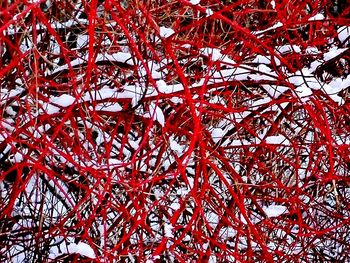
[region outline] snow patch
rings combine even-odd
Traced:
[[[162,26],[161,28],[160,26],[160,31],[159,33],[161,37],[165,38],[170,37],[173,33],[174,35],[175,31],[173,29]]]
[[[163,112],[160,107],[155,104],[157,103],[151,102],[149,106],[149,116],[147,113],[146,116],[148,116],[153,119],[157,121],[158,121],[159,125],[160,124],[163,128],[165,124],[165,118]]]
[[[96,258],[96,256],[93,249],[92,249],[90,245],[82,242],[80,242],[77,244],[73,243],[68,245],[68,252],[71,253],[76,253],[89,258],[94,259]]]
[[[223,56],[220,50],[216,48],[202,48],[201,51],[202,54],[207,56],[211,58],[213,61],[217,61],[223,57]]]
[[[180,204],[176,202],[172,203],[170,207],[175,210],[181,209],[180,208]]]
[[[174,237],[173,232],[174,227],[170,224],[165,223],[164,226],[164,233],[165,237],[172,238]]]
[[[317,14],[313,16],[308,19],[310,21],[315,21],[324,20],[325,18],[323,14],[317,13],[319,14]]]
[[[299,46],[295,45],[285,45],[277,47],[276,51],[282,54],[290,53],[292,52],[299,53],[301,52],[301,48]]]
[[[224,135],[224,131],[220,128],[214,128],[211,133],[213,141],[216,143],[222,139]]]
[[[63,94],[63,95],[56,97],[51,97],[50,101],[55,105],[57,105],[63,107],[69,107],[71,105],[75,102],[75,98],[72,96],[67,94]]]
[[[198,5],[199,4],[201,0],[190,0],[190,3],[193,5]]]
[[[104,103],[96,105],[95,110],[96,111],[100,111],[113,112],[117,112],[122,111],[122,107],[117,103]]]
[[[290,144],[287,138],[282,135],[279,135],[275,136],[270,136],[266,138],[266,143],[269,144],[285,145],[289,145]]]
[[[279,22],[277,22],[277,23],[270,27],[264,30],[262,30],[254,32],[254,34],[261,34],[269,31],[272,30],[276,29],[283,26],[283,23]]]
[[[288,212],[288,210],[286,206],[280,205],[269,205],[271,206],[263,207],[262,208],[263,210],[267,216],[267,217],[271,218],[273,217],[277,217],[283,214]]]
[[[339,41],[342,43],[346,42],[344,41],[349,41],[350,33],[350,26],[343,26],[341,27],[337,30],[338,36]]]
[[[206,11],[206,16],[208,17],[214,14],[214,12],[209,8],[207,8]]]
[[[94,251],[89,244],[82,242],[77,243],[79,244],[75,244],[71,238],[69,238],[64,242],[59,242],[64,238],[60,237],[57,237],[55,243],[60,243],[60,245],[51,247],[49,257],[50,259],[54,259],[62,255],[67,254],[79,254],[83,256],[87,257],[95,260],[96,256]],[[71,243],[68,245],[65,243],[67,242]]]
[[[275,1],[273,0],[271,1],[270,2],[270,3],[272,7],[272,9],[275,9],[276,7]]]
[[[339,48],[339,49],[335,47],[334,47],[332,48],[328,51],[329,52],[324,53],[323,57],[325,61],[328,61],[334,58],[335,57],[336,57],[343,53],[347,50],[349,49],[347,48]]]
[[[78,35],[77,40],[77,49],[79,50],[84,47],[87,46],[87,45],[89,41],[89,36],[87,35]]]

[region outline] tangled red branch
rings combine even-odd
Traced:
[[[349,101],[350,9],[345,1],[178,0],[132,1],[39,0],[0,1],[0,188],[0,262],[314,262],[344,262],[349,260],[350,222],[350,106]]]

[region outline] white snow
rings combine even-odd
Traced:
[[[286,206],[280,205],[269,205],[271,206],[263,207],[262,208],[263,210],[267,216],[267,217],[271,218],[273,217],[277,217],[283,214],[288,212],[288,210]]]
[[[98,111],[114,112],[118,112],[122,110],[122,107],[117,103],[102,103],[97,105],[96,104],[95,110]]]
[[[347,40],[349,40],[350,34],[350,26],[344,26],[340,27],[337,31],[338,35],[338,39],[343,43]]]
[[[283,26],[283,23],[282,22],[278,22],[276,23],[272,26],[264,30],[262,30],[254,32],[254,34],[261,34],[271,30],[273,30]]]
[[[301,98],[309,97],[309,96],[313,94],[312,90],[304,84],[302,84],[302,85],[295,89],[296,94]]]
[[[141,137],[138,141],[129,140],[129,143],[131,147],[135,150],[136,150],[140,147],[139,142],[141,141]]]
[[[208,262],[209,263],[216,263],[217,261],[217,257],[214,255],[210,255]]]
[[[159,80],[155,83],[157,84],[158,91],[162,93],[169,94],[173,92],[174,92],[174,85],[167,85],[165,81],[163,80]],[[183,87],[180,88],[183,89]]]
[[[14,109],[10,106],[9,106],[7,107],[6,107],[5,111],[7,111],[5,112],[11,116],[16,116],[17,112],[13,110]]]
[[[277,98],[282,94],[288,90],[289,90],[289,88],[284,86],[268,85],[270,84],[263,84],[262,87],[269,95],[276,99]]]
[[[216,143],[221,140],[224,135],[224,133],[223,129],[219,128],[214,128],[211,133],[212,137],[214,142]]]
[[[290,144],[287,138],[282,135],[278,135],[274,136],[270,136],[266,138],[266,143],[269,144],[285,145],[289,145]]]
[[[216,48],[202,48],[201,51],[202,54],[207,56],[211,58],[213,61],[217,61],[223,57],[223,55],[222,55],[220,50]]]
[[[19,14],[17,14],[13,16],[13,20],[16,21],[18,20]]]
[[[76,253],[89,258],[95,259],[96,257],[96,256],[93,249],[92,249],[90,245],[82,242],[77,243],[79,244],[72,243],[68,245],[68,253]]]
[[[166,94],[168,94],[175,93],[175,92],[184,90],[184,88],[182,84],[172,84],[170,85],[165,85],[158,87],[160,92]]]
[[[206,15],[207,17],[213,15],[214,12],[209,8],[207,8],[206,11]]]
[[[49,259],[54,259],[62,255],[67,254],[71,254],[76,253],[89,258],[93,259],[97,258],[94,251],[89,244],[82,242],[77,243],[79,244],[75,244],[72,239],[73,238],[68,238],[65,240],[62,239],[65,239],[62,237],[56,237],[56,240],[54,240],[54,243],[57,243],[62,240],[64,242],[60,242],[60,246],[52,246],[50,250]],[[68,246],[67,243],[71,243]]]
[[[89,101],[91,102],[95,100],[106,100],[104,99],[119,97],[116,89],[104,88],[101,89],[96,91],[92,91],[85,94],[84,95],[82,98],[83,101]]]
[[[15,130],[15,126],[14,128],[13,123],[14,123],[12,119],[5,119],[1,121],[0,122],[0,127],[4,128],[8,131],[13,132]]]
[[[193,5],[198,5],[199,4],[201,0],[190,0],[190,3]]]
[[[320,53],[320,52],[317,47],[313,47],[309,46],[311,47],[307,47],[305,51],[307,53],[305,54],[315,55]]]
[[[51,97],[50,100],[53,104],[63,107],[67,107],[73,104],[75,100],[76,99],[72,96],[67,94],[63,94],[57,97]]]
[[[151,102],[149,107],[150,109],[149,116],[147,113],[146,116],[152,118],[154,118],[154,120],[158,121],[160,125],[164,127],[165,123],[165,118],[163,112],[159,106],[158,106],[153,102]]]
[[[89,40],[89,36],[87,35],[85,35],[79,34],[77,38],[77,49],[79,50],[84,47],[87,46]]]
[[[12,158],[12,161],[16,163],[18,163],[22,162],[24,158],[22,153],[17,152],[17,153],[14,154]]]
[[[319,13],[309,18],[309,21],[313,21],[324,20],[325,18],[323,14]]]
[[[51,96],[50,99],[50,103],[41,103],[44,110],[47,114],[54,114],[59,112],[60,110],[60,108],[64,108],[68,107],[74,103],[76,99],[72,96],[67,94],[63,94],[57,97]]]
[[[168,86],[164,80],[159,80],[157,81],[156,82],[157,86],[159,90],[160,91],[166,89],[167,89]]]
[[[288,80],[289,82],[297,87],[305,83],[303,76],[300,74],[295,74],[297,75],[293,75],[288,78]]]
[[[270,3],[273,9],[275,9],[276,5],[275,6],[275,1],[273,0],[271,1],[270,2]]]
[[[134,65],[134,61],[133,60],[134,56],[131,54],[127,52],[116,52],[118,53],[108,54],[98,54],[96,60],[96,62],[103,61],[109,61],[114,62],[112,61],[124,63],[131,65]]]
[[[172,150],[178,153],[179,154],[180,154],[184,151],[183,150],[184,147],[180,145],[177,141],[172,138],[170,138],[170,146],[171,150]]]
[[[51,115],[52,114],[58,113],[60,110],[61,109],[50,104],[47,103],[43,105],[43,108],[47,114]]]
[[[233,140],[229,141],[227,146],[248,146],[252,144],[252,143],[248,141],[243,139],[244,140]]]
[[[322,65],[322,61],[318,60],[313,61],[310,65],[310,72],[315,72],[317,68],[321,65]]]
[[[264,105],[270,102],[271,102],[271,98],[266,97],[266,98],[259,99],[254,101],[252,101],[251,106],[250,106],[252,110],[258,109],[261,105]]]
[[[347,48],[338,48],[335,47],[331,48],[328,52],[324,53],[323,57],[325,61],[331,60],[332,59],[337,56],[338,56],[347,50],[349,49]]]
[[[98,62],[105,61],[116,62],[125,63],[129,65],[134,65],[134,56],[127,52],[119,52],[110,54],[106,53],[99,53],[96,58],[95,63]],[[70,62],[71,67],[77,67],[87,62],[89,58],[88,54],[81,57],[75,59]],[[66,64],[65,65],[57,67],[54,71],[51,72],[51,74],[54,74],[64,70],[66,70],[70,67]]]
[[[164,226],[164,233],[165,237],[171,238],[174,237],[173,233],[173,229],[174,227],[170,224],[165,223]]]
[[[56,39],[52,37],[51,36],[50,43],[50,52],[54,54],[60,54],[61,50],[61,48]],[[59,58],[57,58],[53,60],[54,63],[58,63],[59,62]]]
[[[282,54],[293,52],[298,53],[302,52],[301,51],[301,50],[300,46],[296,45],[282,45],[284,46],[280,46],[276,48],[276,51]]]
[[[164,38],[170,37],[171,35],[175,33],[173,29],[162,26],[160,28],[160,36]]]
[[[270,65],[271,63],[271,58],[266,56],[261,55],[257,55],[252,62],[255,63],[261,64],[265,64]]]
[[[341,91],[346,89],[346,88],[350,87],[350,75],[348,75],[345,79],[337,78],[333,79],[329,84],[332,88],[332,92],[335,93],[337,93]]]
[[[180,204],[176,202],[172,203],[170,207],[175,210],[178,210],[180,208]]]
[[[10,91],[9,91],[5,89],[1,89],[0,94],[0,105],[3,105],[8,100],[15,97],[24,91],[24,89],[22,88],[18,88],[12,89],[11,87]]]
[[[210,226],[215,229],[219,223],[220,219],[218,218],[220,218],[218,214],[214,212],[208,211],[209,212],[205,212],[204,216],[205,216]]]

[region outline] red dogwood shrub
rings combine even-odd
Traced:
[[[349,260],[350,221],[350,122],[349,85],[350,10],[346,1],[256,0],[121,0],[46,0],[0,0],[0,189],[0,262],[308,262],[344,262]]]

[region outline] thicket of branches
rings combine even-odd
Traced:
[[[273,262],[299,261],[306,262],[344,262],[349,259],[350,221],[349,153],[350,131],[349,77],[350,9],[345,0],[332,1],[192,0],[83,1],[79,0],[17,1],[0,1],[0,186],[0,262]]]

